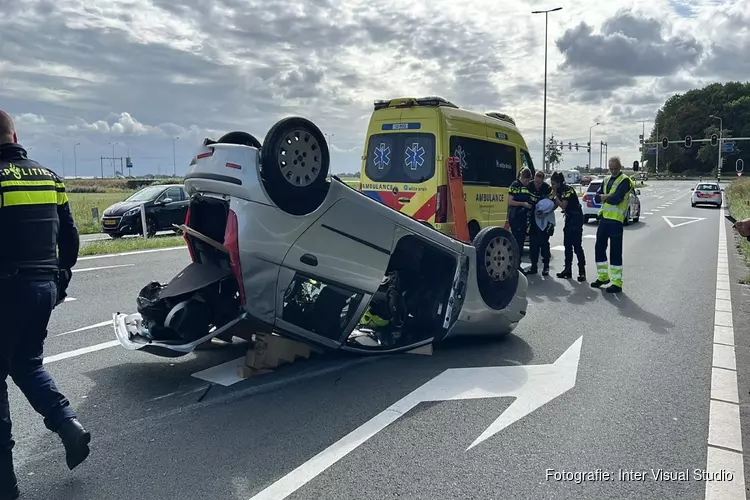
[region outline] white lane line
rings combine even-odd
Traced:
[[[643,215],[653,215],[653,213],[651,212],[644,212]]]
[[[583,238],[588,239],[596,239],[596,235],[584,235]]]
[[[53,337],[58,337],[93,329],[110,325],[114,324],[112,320],[108,320],[103,322],[88,326],[62,333],[53,335]]]
[[[659,209],[652,209],[652,212],[658,212],[661,210]]]
[[[160,252],[179,250],[183,250],[187,251],[187,246],[182,245],[182,246],[169,247],[163,248],[135,251],[98,255],[79,257],[77,261],[82,261],[89,260],[106,258],[123,257],[134,255],[146,254]]]
[[[119,265],[115,265],[95,267],[89,268],[77,269],[73,269],[72,271],[73,273],[80,272],[94,271],[99,270],[116,268],[127,267],[131,267],[135,265],[133,264],[123,264]]]
[[[43,363],[47,364],[58,361],[75,357],[120,345],[119,341],[115,340],[71,351],[65,352],[44,358]]]
[[[706,480],[705,500],[745,500],[746,498],[738,386],[730,284],[729,280],[726,223],[724,217],[720,217],[714,327],[709,422],[708,447],[706,472],[713,478],[720,478],[724,480]]]
[[[564,251],[565,247],[562,245],[557,245],[559,246],[552,247],[551,250],[556,251]]]
[[[64,302],[76,301],[78,299],[71,297],[66,297],[64,300]]]

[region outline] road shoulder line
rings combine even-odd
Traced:
[[[731,288],[729,282],[727,262],[728,258],[726,224],[723,216],[725,212],[723,207],[719,223],[719,234],[714,326],[712,347],[713,353],[709,418],[709,428],[707,444],[707,476],[714,480],[706,480],[705,500],[746,500],[745,481],[736,362],[734,330],[732,318]]]

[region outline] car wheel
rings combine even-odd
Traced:
[[[235,131],[226,134],[219,138],[217,142],[222,143],[244,145],[256,148],[257,149],[261,149],[262,147],[261,143],[252,135],[248,133],[240,131]]]
[[[327,180],[330,159],[328,146],[324,136],[318,127],[309,120],[299,117],[290,117],[277,122],[267,133],[261,149],[261,167],[263,182],[269,197],[282,210],[293,215],[306,215],[316,210],[323,202],[327,193]]]
[[[151,218],[147,218],[146,221],[147,237],[151,238],[156,236],[157,230],[155,221]]]
[[[488,307],[497,310],[504,309],[513,299],[517,290],[519,276],[520,256],[519,246],[513,237],[510,231],[500,227],[488,227],[481,230],[474,239],[472,244],[476,250],[477,281],[481,296]]]
[[[691,207],[694,207],[692,208],[696,207],[696,203],[692,202],[691,203]]]

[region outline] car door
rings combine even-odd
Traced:
[[[158,207],[157,212],[158,212],[157,221],[159,230],[166,230],[173,229],[173,224],[181,224],[184,220],[184,216],[180,220],[180,215],[184,207],[184,203],[182,191],[180,187],[173,186],[168,188],[157,200]]]
[[[344,198],[337,201],[298,238],[284,258],[278,281],[279,285],[276,312],[276,326],[289,334],[301,336],[331,348],[338,348],[356,326],[374,293],[378,290],[388,267],[397,226],[392,220],[369,208],[361,202]]]

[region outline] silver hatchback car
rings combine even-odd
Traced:
[[[527,313],[527,279],[518,271],[520,262],[518,247],[510,232],[500,227],[486,227],[467,245],[370,198],[335,178],[328,178],[329,152],[323,133],[312,122],[292,116],[271,127],[262,145],[251,135],[235,131],[216,141],[206,139],[185,176],[185,189],[192,198],[183,230],[193,262],[166,285],[155,282],[146,285],[137,299],[137,314],[114,314],[115,334],[124,348],[170,357],[185,355],[212,338],[241,337],[250,333],[274,333],[318,348],[377,354],[403,352],[451,337],[473,334],[503,336],[514,330]]]

